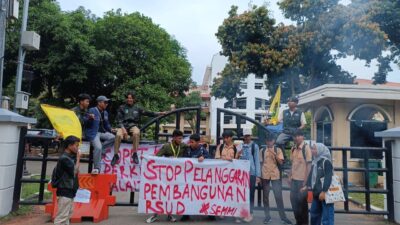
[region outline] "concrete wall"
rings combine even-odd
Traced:
[[[17,158],[18,153],[19,135],[20,128],[14,125],[14,123],[0,122],[0,133],[2,137],[0,139],[0,196],[0,216],[7,215],[11,210],[12,203],[13,199],[13,195],[15,178]]]
[[[392,144],[393,170],[393,181],[394,199],[395,219],[396,223],[400,223],[400,172],[400,139],[396,139]]]
[[[322,101],[316,102],[310,109],[314,115],[320,107],[326,106],[331,109],[334,119],[332,123],[332,146],[339,147],[341,146],[346,147],[350,146],[350,121],[347,119],[351,112],[359,106],[365,104],[374,104],[382,108],[387,113],[391,120],[388,123],[388,129],[395,127],[400,126],[400,114],[395,112],[400,112],[400,101],[385,101],[371,100],[367,101],[335,99],[329,99]],[[364,182],[364,173],[354,173],[349,173],[349,182],[350,182],[356,185],[362,185]],[[350,154],[348,151],[348,167],[360,167],[360,159],[356,159],[350,158]],[[335,166],[342,166],[342,154],[339,152],[334,152],[333,157]],[[311,127],[312,129],[312,139],[316,139],[317,135],[316,124],[314,120]]]

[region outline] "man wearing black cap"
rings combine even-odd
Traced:
[[[99,173],[101,168],[101,158],[103,147],[114,143],[115,137],[114,133],[113,135],[111,126],[109,122],[108,113],[106,110],[109,100],[106,96],[98,96],[96,100],[97,102],[97,106],[89,109],[89,114],[94,114],[93,119],[90,119],[85,127],[85,137],[90,141],[94,148],[93,154],[93,158],[94,168],[92,172],[94,174]]]
[[[82,127],[82,131],[84,131],[85,124],[86,124],[89,119],[93,119],[94,118],[94,114],[90,114],[88,113],[88,109],[91,99],[91,97],[87,94],[83,93],[78,96],[78,105],[71,109],[73,111],[74,111],[78,118],[80,122]]]
[[[306,125],[306,120],[304,112],[303,112],[297,108],[298,101],[299,101],[297,97],[290,97],[288,103],[289,109],[287,109],[280,113],[278,119],[280,123],[283,123],[283,131],[277,138],[276,143],[283,151],[284,153],[284,150],[288,141],[292,140],[294,132],[297,130],[302,130]]]
[[[126,103],[119,108],[117,114],[117,122],[118,126],[117,133],[115,141],[114,156],[110,164],[113,166],[119,161],[119,148],[122,140],[126,140],[130,136],[132,140],[132,158],[134,163],[137,164],[139,163],[137,152],[139,145],[140,137],[140,133],[139,124],[142,116],[154,117],[165,114],[164,112],[158,112],[160,113],[146,111],[136,105],[136,97],[135,92],[131,91],[125,95],[126,99]]]

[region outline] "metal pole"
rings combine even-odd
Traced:
[[[23,12],[23,16],[22,21],[20,42],[18,54],[18,63],[17,68],[16,83],[15,90],[14,107],[14,111],[16,111],[16,97],[18,92],[21,91],[22,76],[23,70],[24,61],[26,53],[22,46],[22,34],[26,31],[27,25],[28,14],[29,4],[29,0],[24,0]]]
[[[0,107],[2,106],[3,92],[3,76],[4,64],[5,46],[6,32],[7,20],[8,0],[0,0],[1,1],[0,16]]]

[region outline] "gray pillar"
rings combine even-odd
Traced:
[[[20,128],[23,126],[27,126],[28,123],[36,123],[36,119],[27,118],[15,113],[9,111],[4,109],[0,109],[0,134],[2,135],[0,141],[0,203],[0,216],[6,215],[10,212],[12,207],[17,161],[19,141]]]
[[[383,144],[387,141],[391,141],[392,159],[392,167],[393,173],[392,171],[393,179],[393,186],[394,208],[394,219],[396,223],[400,223],[400,190],[400,176],[400,127],[396,128],[395,128],[380,132],[375,132],[375,136],[378,137],[382,137],[383,139]],[[385,146],[388,147],[390,146]]]

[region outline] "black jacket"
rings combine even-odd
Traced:
[[[60,157],[58,161],[56,166],[57,188],[57,196],[61,196],[70,198],[74,198],[78,189],[79,189],[78,177],[76,173],[75,172],[75,165],[76,159],[74,155],[67,153],[63,153]]]
[[[138,126],[139,127],[140,120],[142,115],[151,117],[155,117],[159,114],[152,112],[146,111],[139,107],[135,105],[129,105],[125,104],[119,107],[117,114],[117,123],[120,128],[124,127],[125,129],[129,129],[134,126]]]
[[[312,173],[314,166],[312,168],[308,178],[307,186],[312,188],[313,194],[314,197],[318,198],[319,194],[322,192],[327,192],[331,184],[333,173],[333,168],[332,163],[328,160],[322,159],[318,161],[317,166],[318,170],[317,171],[316,183],[315,183],[314,187],[311,187]],[[325,178],[324,179],[323,185],[321,182],[321,178]],[[322,164],[324,163],[325,165]]]

